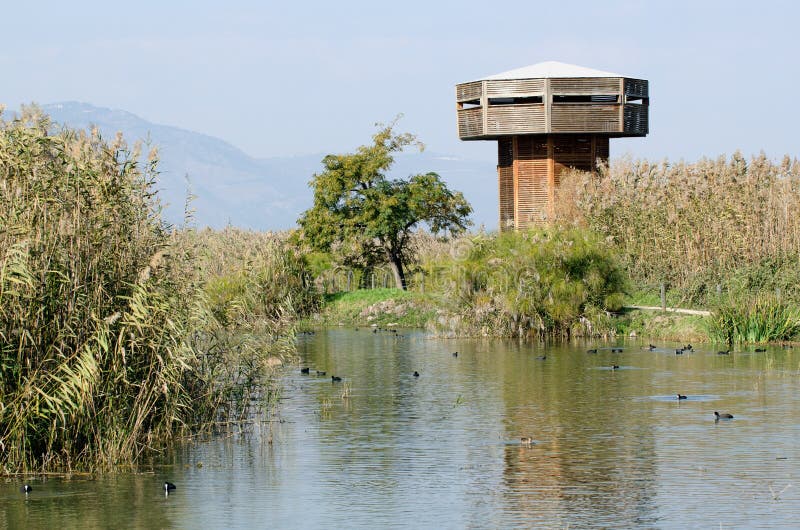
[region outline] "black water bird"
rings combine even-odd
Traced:
[[[378,331],[378,329],[373,329],[372,331],[373,333],[377,333]]]
[[[310,368],[308,367],[304,367],[306,368],[301,368],[300,374],[310,374]]]
[[[654,351],[656,348],[656,346],[652,344],[649,344],[648,349],[650,351]]]
[[[164,488],[165,493],[169,493],[171,491],[176,490],[176,485],[172,483],[168,482],[164,482],[163,488]]]
[[[612,370],[616,370],[620,369],[620,366],[618,365],[612,365],[611,368]]]
[[[546,360],[547,358],[547,356],[546,355],[542,355],[535,358],[538,360]]]
[[[525,436],[520,438],[520,444],[522,445],[529,446],[534,444],[533,438]]]
[[[729,355],[730,351],[731,350],[727,350],[725,351],[718,351],[717,354],[720,355]]]
[[[317,370],[316,373],[316,375],[320,376],[324,376],[326,375],[326,371],[321,371]]]
[[[682,349],[676,349],[675,352],[676,355],[680,355],[683,354],[684,350]]]
[[[418,371],[414,371],[413,376],[415,377],[419,377],[420,375]]]
[[[587,353],[591,354],[595,354],[599,351],[595,348],[593,349],[589,349],[588,348]]]
[[[452,355],[454,357],[458,357],[458,352],[456,351],[457,352],[453,352]]]
[[[715,411],[714,414],[715,414],[715,418],[716,420],[725,419],[732,419],[735,417],[734,416],[728,413],[720,413]]]
[[[26,484],[24,484],[24,485],[20,487],[20,492],[25,493],[26,495],[32,491],[32,487],[30,485]]]
[[[338,382],[342,381],[342,378],[338,376],[333,375],[331,376],[332,382]]]
[[[682,348],[685,351],[693,352],[693,346],[690,344],[688,344]]]
[[[677,399],[679,400],[683,400],[687,399],[687,397],[686,395],[682,395],[678,393],[677,395]]]
[[[757,353],[761,353],[766,352],[766,348],[756,348],[754,351]]]
[[[623,352],[623,349],[621,348],[612,348],[611,351],[613,353],[619,353]]]

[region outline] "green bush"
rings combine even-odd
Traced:
[[[509,336],[544,335],[602,334],[609,330],[601,319],[598,315],[621,308],[625,281],[624,276],[609,248],[599,236],[585,230],[548,227],[521,233],[507,233],[497,236],[479,235],[456,244],[451,260],[439,266],[447,271],[446,281],[438,287],[458,316],[455,320],[460,333]]]
[[[762,343],[766,342],[790,340],[797,337],[800,332],[800,312],[797,307],[783,301],[772,295],[761,294],[754,297],[741,297],[727,300],[719,305],[713,312],[708,321],[708,332],[711,339],[719,342],[736,343]]]

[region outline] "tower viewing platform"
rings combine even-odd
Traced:
[[[456,85],[458,135],[463,140],[498,140],[498,174],[500,197],[500,230],[519,229],[552,218],[554,194],[562,173],[569,169],[595,171],[598,164],[606,162],[609,156],[609,139],[613,137],[644,137],[648,132],[649,81],[558,62],[544,62]]]

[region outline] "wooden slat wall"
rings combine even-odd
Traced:
[[[457,85],[456,84],[457,102],[462,102],[475,100],[479,100],[482,95],[482,81],[476,81]]]
[[[619,105],[614,104],[606,105],[600,105],[583,103],[571,104],[562,103],[552,105],[551,114],[551,133],[558,133],[574,132],[579,133],[599,133],[603,132],[614,133],[623,132],[620,121]]]
[[[498,140],[498,170],[499,192],[499,227],[501,231],[514,230],[514,206],[515,200],[513,170],[513,141],[511,137],[503,137]]]
[[[553,78],[545,79],[491,80],[478,81],[457,85],[457,96],[459,107],[466,101],[479,101],[481,106],[477,108],[458,108],[458,128],[460,138],[468,140],[493,139],[507,135],[524,134],[571,133],[606,133],[613,137],[628,136],[645,136],[649,131],[648,93],[649,87],[648,81],[628,78]],[[615,104],[585,103],[552,103],[552,95],[618,95],[620,103]],[[543,104],[489,105],[489,97],[522,97],[539,95],[543,97]],[[640,105],[624,103],[627,97],[644,100]]]
[[[549,204],[549,190],[548,155],[547,136],[520,136],[513,139],[517,142],[517,159],[515,160],[517,176],[516,205],[516,225],[518,229],[526,227],[534,223],[542,222],[547,216]]]
[[[554,78],[550,80],[550,93],[557,95],[589,95],[620,94],[620,78]]]
[[[624,93],[628,96],[647,98],[649,97],[649,84],[647,80],[624,78]]]
[[[515,97],[520,96],[543,95],[545,86],[545,79],[520,79],[518,80],[487,80],[486,85],[487,97]]]
[[[475,108],[461,109],[457,110],[458,122],[458,132],[460,138],[465,138],[482,136],[484,135],[483,126],[483,107],[473,107]]]
[[[645,135],[649,133],[648,126],[649,122],[648,115],[648,106],[640,104],[625,104],[623,111],[624,132],[628,134]]]
[[[493,135],[536,134],[546,133],[545,109],[544,104],[527,104],[521,105],[490,106],[487,110],[487,129],[484,134]]]
[[[599,136],[594,136],[595,144],[595,148],[594,159],[595,165],[592,169],[593,171],[597,169],[597,164],[601,162],[603,163],[607,163],[610,155],[609,137],[605,136],[601,136],[597,135]]]
[[[498,141],[498,171],[500,211],[500,230],[522,229],[545,221],[552,215],[555,191],[561,183],[563,175],[570,170],[596,171],[598,162],[607,162],[609,154],[609,137],[604,135],[524,135],[501,137]]]

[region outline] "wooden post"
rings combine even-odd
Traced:
[[[666,311],[666,284],[662,282],[660,286],[660,294],[662,311]]]
[[[375,289],[375,274],[373,271],[371,274],[371,289]]]
[[[347,292],[351,291],[351,287],[353,275],[352,269],[348,269],[347,276]]]

